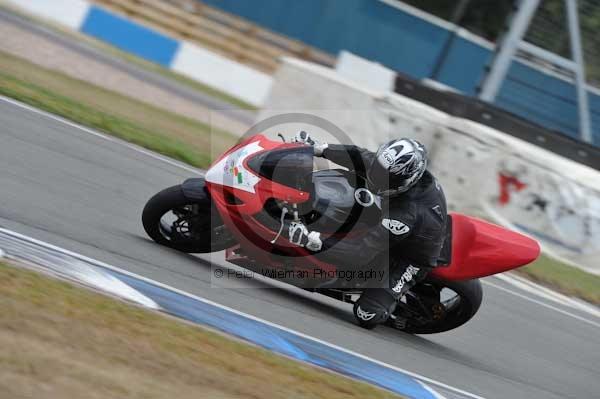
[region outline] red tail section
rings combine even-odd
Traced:
[[[462,280],[479,278],[499,273],[525,265],[534,261],[540,254],[539,244],[531,238],[496,225],[465,215],[452,213],[452,263],[445,267],[438,267],[429,275],[448,280]]]

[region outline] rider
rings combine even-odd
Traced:
[[[378,324],[386,322],[395,309],[397,303],[411,287],[423,279],[431,268],[438,266],[446,236],[447,220],[447,207],[443,190],[433,175],[427,169],[427,153],[423,145],[415,140],[405,138],[392,140],[380,147],[376,153],[351,145],[339,145],[316,142],[303,130],[296,135],[295,141],[314,146],[314,156],[323,157],[354,172],[365,179],[369,190],[382,199],[380,220],[376,227],[359,236],[349,237],[342,240],[321,240],[321,233],[314,231],[310,232],[303,223],[291,223],[288,234],[291,242],[323,255],[339,264],[352,264],[363,267],[369,264],[387,264],[390,272],[389,285],[379,288],[365,289],[354,306],[354,313],[362,327],[371,328]]]

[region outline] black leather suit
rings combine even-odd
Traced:
[[[389,285],[384,283],[381,289],[366,289],[358,302],[365,314],[378,313],[370,320],[361,320],[367,324],[371,322],[378,323],[386,319],[395,307],[395,303],[418,281],[426,276],[427,272],[438,264],[446,237],[447,221],[447,207],[443,190],[433,175],[426,171],[420,180],[409,191],[383,200],[379,221],[374,223],[364,233],[338,240],[325,239],[319,256],[335,264],[355,268],[376,264],[386,264],[389,268]],[[323,157],[337,164],[352,170],[358,175],[363,176],[375,157],[375,153],[356,146],[338,145],[330,145],[323,153]]]

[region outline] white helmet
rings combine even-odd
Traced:
[[[424,146],[416,140],[405,138],[390,141],[381,146],[377,152],[375,157],[367,172],[367,181],[370,189],[380,195],[385,196],[390,196],[406,192],[418,182],[427,168],[427,152]]]

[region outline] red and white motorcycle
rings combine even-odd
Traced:
[[[192,178],[158,193],[150,199],[144,208],[142,218],[145,231],[156,242],[187,253],[204,253],[226,250],[226,260],[249,270],[270,276],[299,276],[304,269],[321,270],[324,276],[334,275],[339,266],[322,262],[304,248],[290,244],[285,234],[281,235],[283,221],[302,221],[306,226],[346,217],[344,223],[332,223],[332,231],[324,232],[342,238],[352,228],[357,205],[365,212],[377,211],[370,193],[364,190],[357,194],[357,175],[340,169],[313,171],[313,149],[305,145],[273,141],[262,135],[256,135],[236,145],[216,160],[203,178]],[[451,226],[444,251],[447,265],[434,269],[425,280],[414,287],[399,304],[389,322],[395,328],[410,333],[422,334],[443,332],[459,327],[475,315],[482,301],[482,287],[478,279],[522,266],[535,260],[541,251],[538,243],[529,237],[463,214],[451,213]],[[284,277],[286,282],[352,304],[365,288],[358,285],[331,284],[331,280],[306,281]]]

